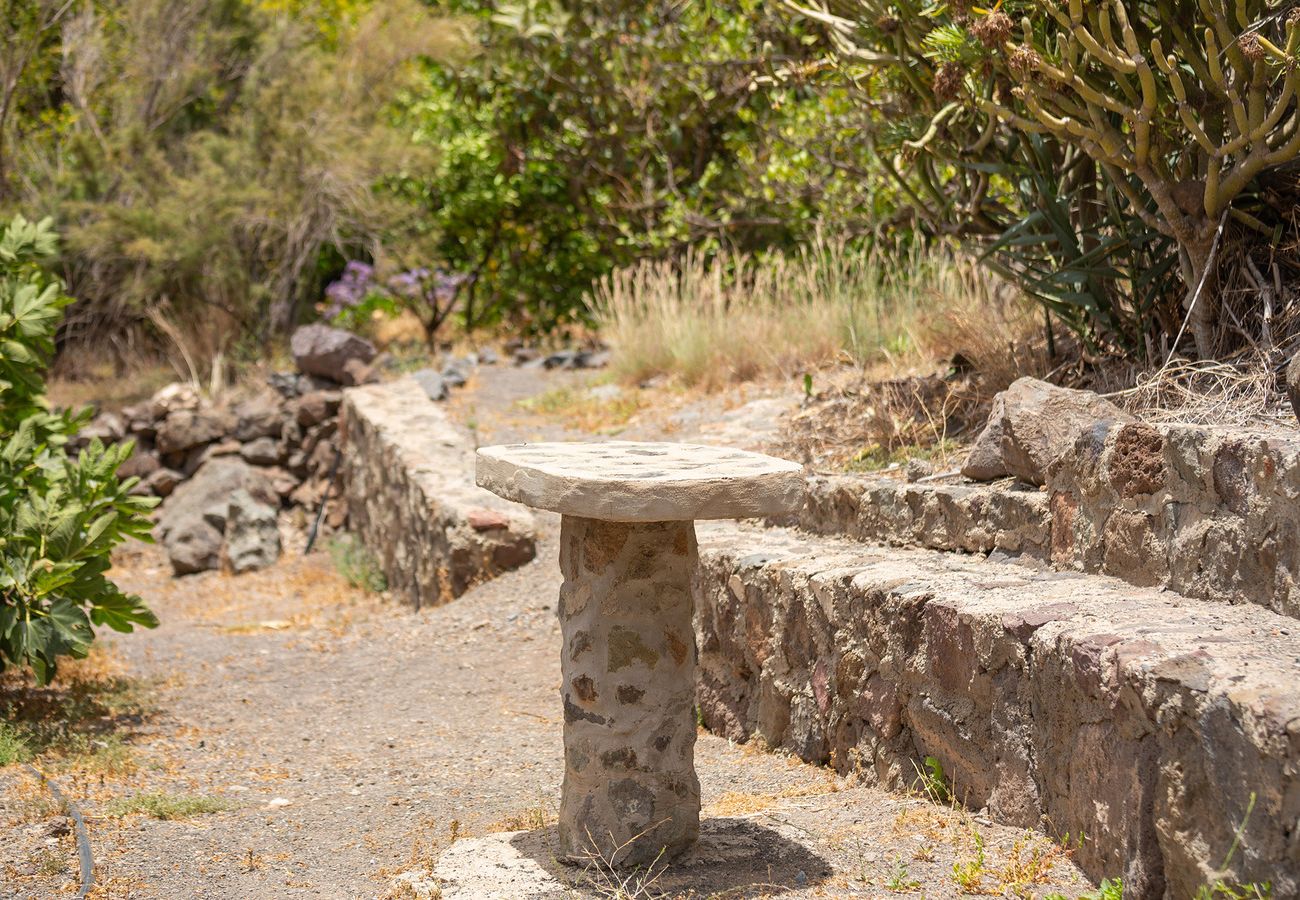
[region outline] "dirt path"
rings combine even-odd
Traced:
[[[72,777],[70,787],[90,816],[100,883],[96,898],[384,898],[400,872],[427,872],[438,852],[460,837],[543,827],[553,819],[562,767],[556,618],[558,519],[541,516],[538,561],[479,587],[447,606],[419,611],[347,587],[325,554],[291,554],[272,570],[232,578],[213,572],[174,581],[155,547],[134,552],[120,563],[121,581],[148,600],[164,623],[155,631],[109,641],[131,676],[150,683],[153,714],[123,731],[136,765],[100,778]],[[1087,888],[1057,844],[919,799],[892,795],[787,759],[702,734],[697,751],[706,815],[719,826],[759,837],[734,859],[682,870],[699,896],[886,896],[898,892],[948,898],[977,883],[987,890],[1025,880],[1024,896],[1043,896],[1054,888],[1073,898]],[[1,771],[0,814],[16,835],[0,853],[0,898],[41,898],[72,893],[76,866],[34,865],[35,854],[73,859],[72,838],[57,833],[34,785],[13,767]],[[504,369],[499,380],[461,397],[453,407],[461,416],[471,407],[489,440],[576,433],[518,410],[516,399],[578,380],[568,375],[545,380]],[[725,429],[760,414],[742,406],[732,422],[723,411],[688,410],[688,421]],[[144,795],[173,801],[172,819],[122,809],[123,799]]]

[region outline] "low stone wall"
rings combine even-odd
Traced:
[[[1162,586],[1189,597],[1233,603],[1251,602],[1296,619],[1300,614],[1300,437],[1229,432],[1197,427],[1115,423],[1085,433],[1049,469],[1046,489],[1019,484],[905,483],[877,475],[810,476],[804,508],[791,522],[812,533],[842,535],[866,542],[985,554],[995,551],[1048,561],[1058,568],[1115,576],[1138,586]]]
[[[1054,565],[1112,574],[1139,585],[1161,585],[1188,596],[1232,602],[1248,601],[1292,617],[1300,617],[1300,435],[1268,435],[1182,426],[1152,426],[1134,422],[1084,434],[1047,472],[1052,522],[1051,558]]]
[[[812,533],[843,535],[861,541],[983,554],[997,550],[1046,560],[1050,550],[1050,520],[1047,496],[1033,487],[1003,489],[971,484],[912,484],[881,477],[844,475],[809,477],[803,509],[791,522]]]
[[[474,485],[473,448],[468,439],[412,378],[345,390],[341,420],[345,444],[341,472],[350,528],[379,561],[391,589],[417,606],[442,603],[464,593],[470,586],[528,562],[535,557],[535,523],[527,511]]]
[[[970,555],[879,548],[787,531],[701,526],[696,622],[701,668],[698,698],[708,728],[740,741],[758,735],[772,746],[894,788],[912,784],[926,755],[940,759],[959,798],[1005,822],[1087,837],[1076,858],[1092,877],[1123,876],[1126,896],[1185,898],[1223,861],[1253,794],[1257,800],[1229,875],[1245,880],[1271,880],[1275,897],[1300,895],[1300,678],[1300,635],[1293,623],[1262,608],[1192,600],[1096,576],[1038,570]]]

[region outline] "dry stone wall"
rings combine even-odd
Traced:
[[[1098,577],[997,562],[971,555],[877,548],[774,529],[766,532],[712,525],[701,527],[696,623],[701,669],[697,700],[708,728],[737,740],[760,736],[770,745],[893,788],[912,784],[926,755],[940,759],[958,796],[1002,821],[1088,837],[1076,858],[1093,877],[1123,876],[1126,896],[1186,898],[1226,855],[1253,795],[1257,800],[1229,875],[1273,884],[1274,896],[1300,896],[1300,635],[1292,622],[1261,607],[1198,601]]]
[[[1300,437],[1125,421],[1088,429],[1048,467],[1046,487],[1040,490],[1023,483],[906,483],[880,476],[842,475],[810,477],[802,511],[788,522],[811,532],[847,536],[861,541],[981,554],[996,552],[1049,562],[1057,568],[1115,576],[1136,585],[1166,587],[1185,596],[1231,603],[1254,603],[1295,619],[1300,611]]]
[[[1051,560],[1058,566],[1115,575],[1138,585],[1162,585],[1185,595],[1231,602],[1252,602],[1291,617],[1300,617],[1300,440],[1292,434],[1266,435],[1235,430],[1129,423],[1083,433],[1069,451],[1048,469],[1051,518]]]
[[[391,590],[417,606],[443,603],[466,592],[472,585],[532,560],[536,554],[533,518],[526,510],[473,485],[473,448],[467,435],[458,430],[416,380],[407,377],[383,384],[345,390],[341,420],[344,437],[342,477],[350,527],[378,561]]]

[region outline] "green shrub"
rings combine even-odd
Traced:
[[[328,279],[348,255],[371,252],[389,223],[411,213],[393,194],[373,190],[379,179],[425,165],[408,135],[394,126],[390,104],[413,83],[416,57],[451,55],[460,44],[457,30],[415,0],[96,0],[82,4],[19,0],[33,15],[0,25],[0,46],[16,48],[0,62],[0,84],[15,83],[15,104],[0,103],[0,215],[33,208],[55,216],[65,236],[64,270],[77,301],[60,339],[75,348],[163,346],[197,368],[216,356],[255,352],[269,335],[306,317]]]
[[[754,251],[795,246],[829,210],[861,220],[876,213],[860,196],[879,181],[837,166],[841,160],[863,161],[865,151],[846,141],[832,149],[826,137],[838,127],[844,91],[828,86],[823,97],[767,77],[769,66],[795,64],[804,57],[804,37],[757,0],[579,2],[575,0],[457,0],[447,5],[473,23],[481,53],[458,65],[431,65],[427,89],[414,95],[407,117],[419,140],[435,150],[432,166],[408,178],[394,179],[402,192],[426,205],[427,215],[418,221],[438,262],[468,278],[459,298],[461,316],[470,325],[506,320],[518,329],[546,330],[588,321],[591,284],[616,268],[644,258],[677,258],[685,249]]]
[[[151,523],[145,514],[157,500],[129,494],[137,479],[118,480],[115,470],[133,451],[129,443],[107,448],[95,440],[74,459],[66,451],[67,440],[88,419],[88,413],[50,412],[45,401],[43,372],[53,351],[55,333],[70,298],[40,264],[55,253],[56,239],[48,219],[36,225],[18,216],[0,230],[0,670],[10,665],[30,668],[42,684],[54,677],[58,656],[85,657],[94,638],[92,623],[128,633],[137,624],[153,628],[158,622],[138,597],[125,594],[106,577],[112,548],[129,537],[150,540]]]

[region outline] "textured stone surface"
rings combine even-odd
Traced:
[[[291,350],[296,365],[301,372],[325,378],[340,384],[352,384],[352,376],[348,370],[348,363],[355,360],[365,365],[375,358],[376,350],[370,342],[347,331],[320,324],[312,324],[296,328],[291,338]]]
[[[281,551],[281,542],[277,523],[278,501],[275,506],[258,500],[241,488],[229,496],[224,533],[223,561],[230,571],[236,574],[272,566],[278,559]]]
[[[596,856],[617,865],[642,865],[676,856],[696,841],[699,831],[700,793],[692,760],[697,729],[694,714],[695,653],[690,585],[696,562],[695,532],[691,522],[619,523],[565,516],[562,522],[560,565],[564,579],[558,609],[562,632],[562,689],[564,716],[565,771],[559,822],[559,853],[564,860],[580,864]]]
[[[843,535],[857,540],[974,553],[987,553],[997,550],[1044,560],[1050,553],[1050,522],[1047,495],[1039,491],[966,484],[913,484],[878,476],[844,475],[809,477],[803,506],[797,515],[784,520],[815,533]]]
[[[209,412],[181,409],[169,414],[157,430],[156,443],[159,452],[165,455],[185,451],[218,440],[224,435],[230,424],[224,416],[215,412]]]
[[[1056,566],[1115,575],[1137,584],[1167,586],[1183,595],[1224,601],[1256,603],[1288,616],[1300,618],[1300,438],[1280,431],[1272,434],[1186,426],[1158,426],[1130,423],[1087,432],[1050,468],[1048,483],[1052,513],[1052,561]]]
[[[483,448],[478,451],[477,483],[500,495],[525,504],[566,514],[612,521],[651,522],[748,517],[789,513],[798,509],[804,488],[803,468],[795,463],[747,451],[688,444],[616,441],[603,443],[573,442],[522,444]]]
[[[1022,377],[995,397],[988,424],[978,437],[962,472],[975,481],[991,480],[1011,475],[1035,485],[1044,484],[1048,466],[1063,452],[1071,447],[1079,433],[1101,423],[1132,421],[1132,416],[1093,392],[1062,388],[1037,379]]]
[[[259,502],[278,507],[278,497],[271,482],[264,474],[235,457],[218,457],[204,464],[191,479],[176,487],[161,508],[156,533],[168,554],[174,573],[180,575],[219,567],[230,500],[237,491],[244,491]]]
[[[438,604],[460,595],[473,584],[530,561],[535,555],[534,526],[530,513],[473,485],[473,449],[469,440],[415,382],[406,377],[393,382],[345,390],[341,415],[345,449],[339,473],[352,529],[378,560],[392,590],[417,605]],[[469,521],[471,511],[492,509],[505,518],[509,526],[477,530]]]
[[[1095,878],[1123,875],[1126,896],[1187,898],[1224,858],[1253,793],[1258,798],[1228,875],[1244,880],[1272,880],[1275,897],[1300,895],[1300,638],[1293,622],[1254,605],[1231,606],[1137,588],[1109,578],[1046,571],[959,554],[872,548],[843,541],[712,524],[701,529],[696,628],[700,655],[699,705],[708,728],[739,740],[760,734],[770,745],[889,786],[906,787],[927,754],[940,759],[957,795],[999,820],[1031,827],[1048,820],[1054,833],[1088,834],[1075,859]]]

